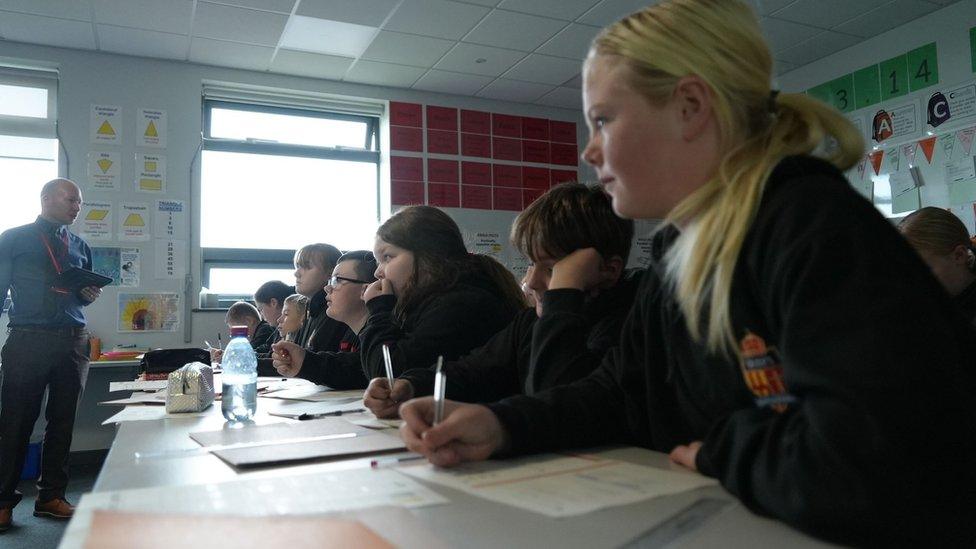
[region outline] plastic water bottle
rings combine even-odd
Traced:
[[[253,419],[256,409],[257,358],[247,338],[247,326],[233,326],[231,330],[231,340],[228,344],[222,356],[222,414],[228,420],[234,422],[241,422]]]

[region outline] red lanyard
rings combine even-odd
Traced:
[[[60,263],[55,256],[46,236],[43,232],[39,233],[40,238],[55,269],[58,274],[62,274],[62,269]],[[67,232],[65,232],[61,239],[65,247],[65,255],[64,259],[68,259],[68,239]],[[51,289],[58,293],[67,294],[71,291],[64,289],[51,286]]]

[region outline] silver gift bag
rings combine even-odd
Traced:
[[[212,367],[197,361],[186,365],[168,375],[166,402],[166,413],[195,412],[202,411],[211,405],[215,397],[213,373]]]

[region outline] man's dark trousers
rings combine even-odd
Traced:
[[[0,355],[0,373],[3,377],[0,392],[0,508],[12,507],[18,503],[22,496],[16,489],[25,460],[31,433],[39,414],[45,388],[49,389],[45,416],[47,421],[41,463],[41,476],[38,482],[38,499],[43,502],[64,497],[68,477],[67,464],[78,400],[83,389],[89,364],[87,353],[88,336],[83,328],[25,327],[12,328]]]

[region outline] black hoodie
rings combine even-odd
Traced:
[[[454,360],[481,345],[510,322],[517,311],[507,305],[492,282],[479,274],[464,276],[450,288],[432,295],[406,314],[402,323],[394,318],[395,295],[380,295],[367,302],[369,317],[359,334],[363,372],[367,379],[386,376],[382,348],[383,343],[389,345],[395,377],[412,368],[428,367],[441,355],[447,360]]]
[[[871,204],[856,194],[838,171],[824,161],[793,156],[781,162],[772,173],[738,259],[732,283],[730,313],[738,348],[732,357],[710,352],[690,337],[677,302],[663,276],[665,253],[677,235],[673,229],[660,231],[634,309],[623,328],[620,343],[587,378],[531,396],[514,396],[490,406],[509,433],[513,454],[626,442],[666,452],[681,444],[702,440],[695,464],[702,473],[716,478],[748,507],[820,537],[862,545],[971,546],[976,538],[976,371],[976,335],[915,252]]]
[[[583,291],[568,289],[551,290],[543,294],[543,315],[538,317],[534,308],[525,309],[504,329],[491,338],[487,343],[456,361],[445,362],[443,370],[447,377],[447,398],[466,402],[487,402],[522,393],[530,394],[553,386],[572,382],[590,373],[599,363],[605,352],[619,340],[621,326],[633,303],[635,293],[642,273],[631,271],[624,274],[615,286],[604,291],[592,300],[586,300]],[[432,395],[435,369],[431,367],[407,370],[401,377],[410,382],[416,396]],[[580,356],[588,356],[589,360],[578,360]]]

